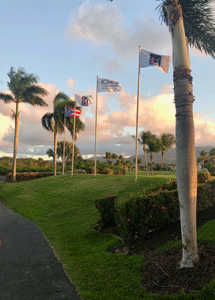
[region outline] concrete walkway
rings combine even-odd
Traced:
[[[0,299],[3,300],[74,300],[81,300],[74,285],[70,281],[68,277],[65,273],[62,265],[54,254],[52,250],[38,226],[34,223],[15,213],[0,202],[0,289]]]

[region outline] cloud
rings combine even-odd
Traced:
[[[119,93],[111,93],[99,94],[98,109],[97,154],[102,155],[107,151],[114,152],[118,154],[131,155],[135,154],[135,145],[134,140],[131,135],[136,135],[136,104],[137,100],[135,94],[130,94],[124,89]],[[41,118],[47,112],[53,110],[53,101],[54,97],[57,92],[53,84],[49,84],[41,83],[41,86],[47,89],[50,94],[43,99],[48,103],[48,107],[35,107],[25,104],[20,104],[20,127],[19,132],[18,155],[24,155],[28,156],[37,155],[44,156],[46,152],[53,144],[53,134],[45,130],[41,124]],[[139,113],[139,134],[143,131],[150,131],[159,136],[164,132],[175,134],[175,107],[173,100],[172,86],[167,84],[161,88],[161,93],[153,97],[140,98]],[[87,108],[82,109],[81,119],[85,125],[85,130],[79,133],[76,144],[84,155],[93,154],[95,150],[95,100],[94,103]],[[14,121],[9,118],[11,112],[9,106],[14,108],[12,104],[3,104],[0,116],[0,125],[1,133],[0,138],[1,150],[8,153],[13,153]],[[215,124],[210,118],[205,118],[200,114],[194,113],[196,143],[197,146],[213,146],[215,138]],[[109,99],[113,99],[113,94],[120,109],[114,111],[109,109]],[[96,92],[92,87],[87,90],[95,99]],[[66,130],[66,140],[73,141],[71,136]],[[58,135],[58,140],[63,140],[63,135]],[[83,90],[78,92],[83,95]]]
[[[73,87],[75,82],[75,80],[73,79],[68,79],[67,81],[67,85],[71,91],[74,91]]]
[[[131,58],[136,57],[139,45],[144,45],[145,48],[150,51],[161,51],[168,54],[171,50],[171,40],[167,28],[161,26],[159,21],[157,18],[148,15],[143,12],[139,18],[135,20],[129,28],[126,28],[124,18],[118,7],[114,4],[112,5],[95,3],[95,1],[85,1],[79,8],[77,13],[73,11],[69,20],[66,32],[68,37],[84,41],[86,40],[93,44],[101,46],[108,44],[112,46],[117,57],[118,58],[130,59]]]

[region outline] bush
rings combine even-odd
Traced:
[[[198,183],[205,183],[209,181],[211,181],[211,174],[207,171],[199,171],[197,174]]]
[[[51,172],[43,172],[37,173],[39,172],[32,173],[28,172],[25,172],[21,173],[16,173],[16,182],[32,180],[35,179],[49,176],[53,176],[53,173]],[[12,182],[13,180],[12,173],[9,173],[6,175],[5,182]],[[57,173],[57,175],[61,175],[61,173]]]
[[[99,211],[100,217],[99,224],[104,228],[112,228],[116,226],[117,225],[115,220],[116,206],[117,195],[107,195],[106,197],[102,198],[101,197],[97,200],[95,200],[95,203],[96,207]]]
[[[177,190],[171,191],[164,190],[156,193],[146,195],[142,196],[133,197],[133,199],[126,200],[125,202],[116,207],[116,220],[118,224],[123,238],[127,242],[135,237],[134,236],[142,237],[147,234],[150,230],[154,230],[176,222],[179,217],[179,212],[178,195]]]
[[[122,236],[125,242],[129,243],[135,236],[142,237],[147,234],[150,230],[156,230],[162,227],[175,223],[180,218],[180,212],[178,194],[177,189],[173,189],[176,185],[176,181],[172,181],[160,187],[156,187],[153,191],[140,195],[131,195],[130,199],[126,199],[126,201],[116,207],[116,221]],[[197,211],[202,211],[215,203],[215,198],[214,194],[215,188],[215,183],[211,182],[207,184],[199,184],[197,190]]]

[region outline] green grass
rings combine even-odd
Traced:
[[[149,187],[175,179],[175,172],[163,172],[171,175],[160,176],[160,172],[154,172],[155,176],[145,176],[145,172],[139,172],[138,179],[138,183],[134,184],[134,171],[125,176],[111,175],[98,175],[95,177],[92,175],[75,175],[72,177],[68,175],[43,178],[25,182],[17,183],[0,183],[0,195],[3,199],[3,203],[9,207],[14,211],[33,221],[39,226],[62,263],[71,280],[76,286],[83,300],[113,300],[166,299],[204,299],[202,298],[180,298],[169,296],[157,296],[148,294],[140,284],[141,278],[141,269],[143,266],[143,259],[141,255],[133,256],[127,256],[123,254],[114,254],[107,251],[110,246],[121,242],[121,239],[111,234],[105,234],[91,230],[92,226],[96,224],[99,216],[94,204],[94,200],[105,195],[118,193],[121,202],[130,193],[139,191]],[[210,230],[214,225],[213,221],[209,228],[205,224],[205,230]],[[210,238],[211,242],[215,240],[214,233]],[[199,234],[204,236],[204,232]]]

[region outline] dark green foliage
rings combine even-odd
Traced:
[[[161,186],[157,185],[157,186],[144,191],[141,195],[133,194],[121,204],[116,205],[116,196],[107,196],[96,201],[95,202],[96,206],[100,213],[100,226],[108,228],[118,225],[121,235],[126,243],[130,243],[135,237],[144,237],[149,231],[158,229],[166,226],[170,226],[178,220],[180,216],[179,201],[176,179]],[[207,208],[211,205],[215,203],[215,198],[214,194],[215,190],[215,186],[214,182],[209,182],[206,184],[199,184],[197,190],[197,211],[201,211]]]
[[[210,172],[206,171],[200,171],[197,173],[198,183],[206,183],[207,181],[211,181],[211,176]]]
[[[96,208],[99,210],[100,216],[99,224],[104,228],[111,228],[116,226],[115,216],[116,210],[115,208],[116,206],[117,195],[107,195],[107,196],[103,198],[99,198],[99,199],[95,201]]]

